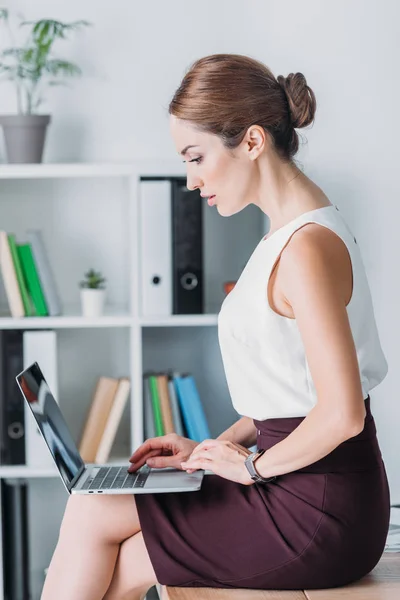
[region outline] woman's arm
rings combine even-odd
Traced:
[[[366,411],[362,389],[357,355],[346,308],[351,290],[352,275],[351,264],[346,247],[341,239],[335,233],[313,223],[298,230],[282,254],[279,266],[279,275],[284,296],[294,313],[302,339],[317,397],[317,403],[297,428],[284,439],[268,450],[256,461],[256,469],[265,477],[282,474],[307,466],[327,455],[342,442],[363,430]]]
[[[242,417],[215,439],[220,440],[224,440],[239,444],[247,448],[256,445],[257,431],[252,418],[246,417]]]
[[[284,439],[265,452],[256,462],[256,468],[260,475],[266,478],[291,472],[309,465],[319,460],[328,454],[340,444],[360,432],[360,426],[355,427],[353,431],[345,420],[332,420],[332,411],[328,411],[316,405],[308,414],[298,427]]]

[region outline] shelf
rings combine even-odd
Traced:
[[[69,178],[78,177],[114,177],[129,176],[133,174],[134,168],[132,163],[41,163],[39,164],[4,164],[0,165],[0,179],[58,178],[59,177]]]
[[[24,465],[9,465],[1,466],[0,464],[0,479],[9,478],[24,478],[59,477],[59,473],[56,466],[43,468],[41,467],[31,467]],[[116,465],[124,465],[129,466],[129,458],[133,452],[128,452],[126,455],[118,457],[111,457],[109,461],[106,464],[111,466]]]
[[[218,321],[218,314],[201,314],[199,315],[172,315],[162,316],[140,317],[139,322],[142,327],[162,327],[185,326],[216,326]]]
[[[29,467],[25,465],[14,465],[8,466],[0,466],[0,478],[24,478],[55,477],[60,476],[55,466],[48,468],[39,468]]]
[[[52,329],[71,328],[128,327],[132,325],[133,319],[131,315],[125,310],[113,307],[106,307],[104,315],[100,317],[95,317],[91,318],[82,316],[80,305],[73,307],[65,307],[63,315],[53,317],[49,316],[43,317],[30,317],[14,318],[10,316],[0,316],[0,329]]]
[[[27,164],[0,164],[0,179],[35,179],[48,178],[105,177],[144,176],[167,176],[186,177],[186,173],[180,160],[174,159],[140,159],[129,162],[79,163],[49,163]]]

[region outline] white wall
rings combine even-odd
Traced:
[[[393,501],[400,502],[400,471],[397,467],[400,450],[400,403],[394,385],[398,358],[400,285],[397,267],[398,235],[398,118],[399,84],[398,65],[399,45],[397,31],[400,18],[400,5],[394,0],[337,0],[333,2],[314,0],[204,0],[200,2],[149,0],[145,2],[92,0],[63,2],[51,0],[13,0],[7,5],[21,9],[27,19],[50,17],[71,20],[87,18],[94,26],[69,42],[59,44],[59,55],[78,62],[85,76],[73,82],[70,88],[53,88],[48,95],[48,104],[42,108],[53,115],[45,157],[45,161],[70,161],[121,160],[158,157],[175,158],[175,149],[169,136],[167,106],[189,63],[204,55],[219,52],[244,53],[264,61],[276,75],[302,71],[316,94],[318,106],[315,126],[304,133],[308,141],[299,154],[306,171],[324,190],[345,215],[360,245],[370,283],[381,341],[389,363],[389,374],[383,383],[371,393],[380,442],[390,481]],[[0,112],[15,111],[14,95],[8,84],[0,86]],[[0,146],[0,159],[5,157]]]

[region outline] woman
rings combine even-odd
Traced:
[[[177,150],[187,163],[187,187],[198,190],[225,217],[255,203],[271,220],[270,232],[260,240],[235,286],[223,302],[218,321],[219,342],[232,401],[241,418],[216,439],[198,443],[173,435],[148,440],[131,456],[131,472],[146,464],[209,471],[199,492],[129,496],[70,497],[61,527],[60,536],[48,573],[42,599],[104,599],[141,598],[156,581],[168,585],[286,589],[337,587],[365,576],[378,562],[384,549],[389,519],[389,489],[370,408],[370,391],[384,379],[388,370],[377,332],[370,292],[357,242],[336,206],[293,162],[299,145],[296,129],[312,124],[316,108],[315,96],[301,73],[276,78],[264,64],[245,56],[224,54],[204,57],[192,65],[169,105],[171,131]],[[248,457],[253,444],[266,452]]]

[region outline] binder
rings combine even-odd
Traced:
[[[9,600],[23,600],[32,598],[32,592],[30,583],[30,566],[28,500],[28,483],[20,479],[10,479],[0,481],[1,489],[0,496],[1,500],[2,522],[2,545],[5,550],[3,558],[4,599]]]
[[[142,292],[141,303],[141,315],[146,316],[166,316],[172,314],[171,248],[172,244],[171,233],[171,183],[167,180],[152,180],[142,179],[139,184],[139,201],[140,243],[141,287]]]
[[[172,182],[172,234],[173,246],[172,257],[173,301],[173,314],[202,314],[204,310],[204,296],[203,241],[203,220],[202,213],[203,201],[198,190],[191,191],[186,187],[185,180],[176,177]]]
[[[57,402],[58,402],[58,384],[56,334],[53,330],[42,330],[40,331],[30,330],[23,333],[23,368],[30,366],[33,362],[37,361],[50,388]],[[30,467],[55,468],[53,459],[37,425],[31,410],[24,400],[25,418],[25,462]]]
[[[25,464],[25,432],[24,399],[20,392],[14,377],[23,370],[23,330],[2,330],[0,334],[0,425],[1,465],[20,465]]]

